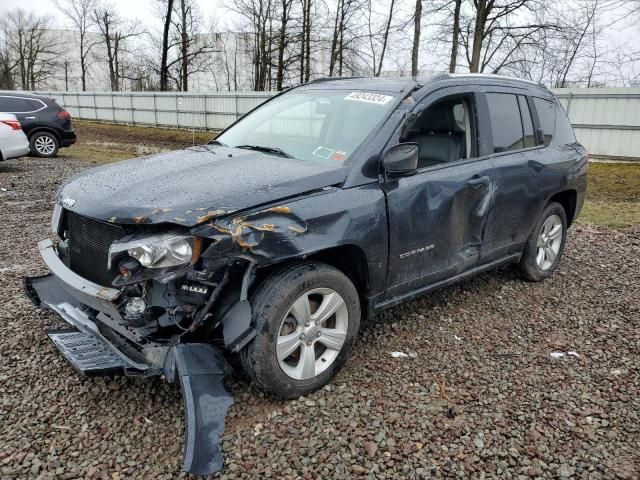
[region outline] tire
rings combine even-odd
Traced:
[[[33,155],[40,157],[48,158],[55,157],[59,150],[59,142],[56,136],[49,132],[37,132],[30,137],[30,150]]]
[[[546,206],[538,220],[525,244],[524,250],[519,265],[519,269],[524,279],[537,282],[544,280],[554,272],[561,258],[565,246],[567,230],[567,222],[565,210],[559,203],[553,202]]]
[[[253,324],[259,333],[251,343],[241,351],[240,357],[243,368],[251,379],[258,387],[279,397],[290,399],[309,394],[327,384],[346,362],[355,342],[359,330],[361,313],[358,293],[352,282],[340,271],[325,264],[306,262],[288,266],[276,272],[263,281],[251,299]],[[322,315],[331,313],[334,306],[332,315],[326,315],[324,323],[314,324]],[[311,319],[307,325],[302,322],[305,318]]]

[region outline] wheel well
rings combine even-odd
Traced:
[[[38,133],[45,132],[53,134],[55,136],[59,143],[61,142],[61,138],[59,134],[53,129],[45,127],[37,127],[32,130],[29,134],[29,141],[36,134]]]
[[[334,267],[342,272],[351,280],[359,294],[360,298],[363,315],[365,315],[367,304],[366,297],[369,287],[369,274],[366,259],[366,255],[362,249],[354,245],[341,245],[311,254],[303,259],[299,258],[294,258],[262,268],[258,274],[254,285],[258,285],[273,271],[280,268],[289,263],[298,262],[302,260],[308,260],[320,262]]]
[[[556,194],[550,198],[549,203],[554,202],[560,203],[564,208],[567,219],[567,226],[570,226],[573,222],[576,210],[577,200],[577,194],[575,190],[567,190]]]
[[[308,259],[314,260],[328,264],[341,271],[351,280],[362,297],[368,290],[369,285],[368,270],[366,261],[366,257],[362,249],[354,245],[344,245],[321,251],[309,256]]]

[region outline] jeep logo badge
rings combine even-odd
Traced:
[[[64,198],[62,202],[63,207],[67,208],[71,208],[75,203],[75,200],[70,197],[64,197]]]

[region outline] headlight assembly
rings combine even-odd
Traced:
[[[114,256],[120,253],[125,252],[129,255],[137,260],[143,267],[157,269],[184,266],[196,261],[200,251],[200,238],[174,233],[169,233],[120,243],[114,243],[110,248],[109,262],[110,264]]]

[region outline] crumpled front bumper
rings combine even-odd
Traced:
[[[223,465],[223,459],[219,446],[219,439],[223,432],[226,412],[234,400],[221,383],[231,370],[221,352],[207,343],[160,343],[137,337],[118,312],[118,302],[122,300],[120,290],[100,286],[81,277],[67,267],[59,257],[54,242],[44,239],[39,245],[40,253],[51,274],[23,279],[25,291],[35,305],[55,312],[72,327],[47,332],[55,345],[77,370],[87,375],[99,375],[122,373],[132,376],[163,375],[170,383],[179,378],[182,389],[185,412],[186,432],[183,469],[190,473],[208,475],[219,471]]]

